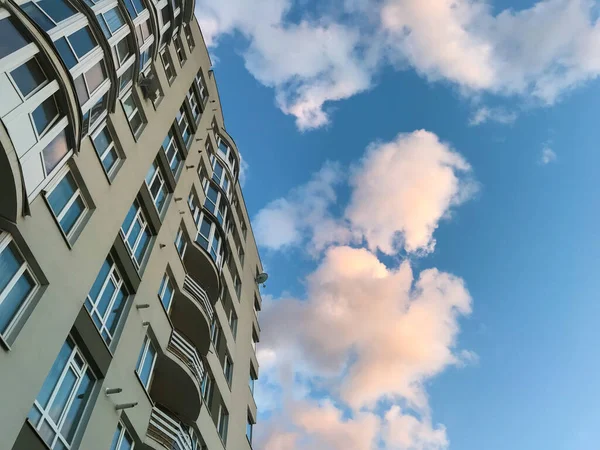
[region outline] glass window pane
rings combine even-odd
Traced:
[[[142,121],[140,116],[139,113],[135,113],[130,119],[130,122],[131,128],[134,134],[138,134],[137,133],[140,128],[142,124]]]
[[[80,384],[72,404],[71,404],[61,430],[61,434],[66,438],[67,442],[71,443],[84,410],[92,391],[94,379],[89,368],[83,377],[83,378]]]
[[[126,303],[127,294],[122,287],[117,294],[114,302],[110,312],[106,320],[106,326],[110,332],[113,336]]]
[[[15,25],[12,18],[9,17],[4,19],[0,20],[0,59],[10,54],[23,47],[29,43],[29,39],[25,38],[19,31]]]
[[[128,58],[131,53],[129,44],[128,37],[126,37],[119,41],[115,47],[117,56],[119,63],[120,64],[121,64]]]
[[[0,254],[0,293],[1,293],[20,267],[23,261],[14,244],[12,241]]]
[[[120,90],[122,91],[129,83],[132,79],[133,75],[133,66],[131,66],[121,75],[120,82]]]
[[[24,302],[32,291],[35,285],[35,283],[29,274],[25,272],[11,289],[8,295],[0,305],[0,333],[4,333]]]
[[[102,15],[97,15],[97,20],[106,38],[109,39],[112,35],[111,31],[109,29],[105,19]]]
[[[65,234],[69,234],[72,230],[75,224],[79,218],[85,210],[85,205],[81,197],[79,195],[76,200],[71,204],[67,213],[65,214],[60,222],[61,227],[65,233]]]
[[[79,104],[82,105],[86,103],[89,98],[88,92],[83,78],[83,74],[82,74],[74,80],[74,82],[76,89],[77,95],[79,100]]]
[[[103,61],[100,61],[91,68],[86,72],[85,76],[90,94],[92,94],[102,83],[106,79],[106,75]]]
[[[106,154],[102,162],[103,166],[107,173],[110,172],[110,171],[115,164],[118,159],[118,155],[115,149],[113,148]]]
[[[118,450],[117,447],[118,441],[121,434],[122,428],[121,424],[119,423],[116,430],[115,431],[112,442],[110,448],[110,450]]]
[[[104,127],[98,134],[94,139],[94,144],[97,151],[99,155],[102,155],[112,141],[108,128]]]
[[[130,233],[128,237],[127,242],[132,250],[134,246],[141,231],[141,225],[138,219],[134,223]]]
[[[126,432],[125,433],[119,450],[131,450],[133,446],[133,440],[131,436]]]
[[[77,60],[73,51],[67,42],[66,38],[63,37],[53,42],[58,51],[63,61],[69,70],[77,64]]]
[[[121,28],[125,23],[124,19],[121,14],[118,8],[116,7],[104,13],[104,18],[109,29],[113,33]]]
[[[132,115],[136,108],[136,105],[132,95],[129,96],[129,97],[122,102],[125,113],[125,114],[128,118]]]
[[[137,206],[135,202],[134,202],[130,208],[122,225],[122,229],[124,233],[127,233],[134,219],[137,212]]]
[[[61,374],[67,363],[69,357],[73,349],[73,345],[69,339],[63,344],[63,345],[44,383],[40,392],[37,397],[37,401],[42,407],[46,407],[49,399],[59,379]]]
[[[96,42],[88,26],[87,26],[70,35],[68,39],[72,47],[79,59],[80,59],[92,50],[96,46]]]
[[[45,130],[48,126],[58,114],[58,111],[54,96],[51,96],[43,102],[33,111],[32,115],[37,131],[41,136]]]
[[[11,75],[22,95],[25,97],[33,91],[45,81],[46,81],[46,77],[35,57],[11,72]]]
[[[116,288],[115,284],[113,280],[109,280],[109,281],[98,303],[97,308],[101,317],[103,317],[114,294],[115,294]]]
[[[112,263],[110,259],[106,259],[103,264],[95,281],[89,293],[89,297],[95,302],[106,279],[109,273]]]
[[[149,385],[152,367],[156,353],[154,348],[151,343],[148,347],[142,368],[141,369],[139,375],[146,389]]]
[[[77,13],[66,1],[62,0],[41,0],[36,4],[40,7],[57,23]]]
[[[61,383],[60,387],[50,407],[49,414],[53,421],[56,423],[59,419],[75,386],[77,381],[77,377],[72,368],[69,368]]]
[[[58,216],[64,207],[73,195],[77,189],[77,186],[71,173],[67,173],[50,194],[48,200],[55,215]]]
[[[150,233],[147,228],[140,238],[140,240],[137,247],[134,255],[137,262],[141,264],[144,255],[149,243],[150,239]]]
[[[21,7],[29,17],[41,27],[45,31],[52,29],[55,25],[39,8],[35,6],[33,2],[29,2],[21,6]],[[6,25],[4,23],[0,24],[0,30]],[[4,38],[1,42],[5,43]],[[0,33],[1,33],[6,30],[2,30]]]
[[[42,151],[43,158],[46,171],[46,175],[50,174],[69,152],[67,140],[67,127],[57,135]]]

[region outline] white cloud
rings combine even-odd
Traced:
[[[443,426],[432,426],[425,387],[426,382],[450,365],[461,365],[461,351],[455,351],[460,319],[471,312],[471,299],[461,279],[434,269],[428,269],[415,276],[408,260],[390,270],[369,250],[346,247],[332,247],[327,251],[321,264],[307,279],[307,300],[290,298],[274,301],[265,306],[261,319],[263,326],[261,350],[268,349],[271,365],[266,376],[288,394],[282,400],[283,411],[275,416],[287,418],[263,436],[265,442],[294,436],[295,446],[288,449],[357,450],[371,450],[374,437],[382,435],[388,449],[436,450],[445,448],[447,442]],[[307,396],[306,392],[292,400],[288,397],[297,389],[308,389],[298,382],[307,379],[328,390],[336,400],[318,404],[302,402],[298,398]],[[405,402],[414,412],[408,413],[392,407],[381,421],[374,407],[383,399],[394,402]],[[344,413],[344,408],[349,408],[350,414]]]
[[[242,188],[244,187],[248,179],[249,173],[249,165],[243,157],[244,156],[240,153],[239,152],[240,160],[239,182]]]
[[[477,189],[477,184],[472,180],[470,167],[463,157],[432,133],[424,130],[419,130],[412,133],[399,134],[392,142],[371,144],[362,160],[354,168],[349,179],[344,178],[341,166],[329,162],[306,184],[292,191],[288,196],[275,200],[259,211],[253,222],[258,244],[273,250],[307,243],[312,254],[317,253],[333,243],[344,244],[366,241],[370,250],[378,249],[388,254],[394,254],[403,249],[407,252],[424,254],[432,251],[435,245],[434,232],[441,220],[450,216],[452,208],[469,199]],[[335,217],[331,211],[337,200],[335,189],[343,181],[348,181],[351,188],[351,200],[342,217]]]
[[[261,83],[274,88],[277,104],[284,113],[293,115],[300,130],[320,127],[330,122],[326,103],[346,99],[370,88],[380,67],[390,62],[400,68],[411,67],[429,81],[447,81],[458,86],[464,94],[486,93],[510,96],[514,95],[543,104],[552,104],[563,94],[598,76],[600,72],[600,28],[592,0],[541,0],[528,9],[506,9],[495,15],[490,4],[483,0],[384,0],[380,2],[366,2],[362,0],[345,0],[320,9],[323,13],[318,17],[297,14],[293,22],[287,15],[296,3],[292,0],[224,0],[218,1],[198,0],[196,11],[207,43],[214,48],[223,34],[240,32],[249,43],[243,54],[247,68]],[[492,120],[509,121],[511,116],[492,111],[479,116]]]
[[[539,159],[539,163],[542,165],[546,165],[556,161],[557,159],[557,154],[549,147],[545,146],[542,150]]]
[[[518,116],[516,112],[507,110],[503,108],[491,108],[483,106],[477,109],[473,114],[469,120],[469,126],[476,126],[488,122],[494,122],[502,124],[511,124],[515,122]]]
[[[419,130],[412,133],[400,134],[391,142],[374,144],[370,147],[351,180],[353,190],[352,199],[345,213],[354,231],[358,231],[365,237],[370,249],[378,249],[388,254],[397,253],[401,248],[410,253],[432,251],[435,245],[433,234],[441,219],[449,215],[452,207],[460,204],[471,197],[478,187],[469,177],[471,168],[464,158],[431,132]]]

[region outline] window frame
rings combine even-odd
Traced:
[[[238,316],[233,306],[233,304],[232,303],[228,314],[228,321],[234,340],[237,338]]]
[[[253,427],[255,423],[252,418],[249,411],[248,412],[247,416],[246,433],[246,437],[251,447],[252,447],[253,431]]]
[[[229,387],[231,387],[232,383],[234,364],[232,359],[227,350],[226,349],[223,365],[223,372],[226,380]]]
[[[173,39],[174,47],[176,52],[177,58],[179,62],[181,68],[184,68],[183,67],[187,61],[187,56],[183,47],[183,44],[179,35],[177,35],[173,37]]]
[[[141,270],[147,257],[154,235],[151,229],[147,218],[140,201],[137,198],[132,205],[136,205],[136,212],[127,231],[123,230],[123,223],[120,229],[121,236],[128,251],[131,259],[139,273]],[[138,249],[142,236],[147,229],[150,233],[150,237],[144,250],[141,256],[140,262],[135,255],[135,253]],[[140,228],[139,232],[132,247],[128,240],[129,236],[138,220],[139,220]],[[127,213],[131,210],[131,206]]]
[[[198,223],[198,231],[196,241],[199,245],[207,251],[219,269],[221,268],[223,257],[223,245],[224,241],[222,236],[218,231],[216,222],[208,218],[206,214],[202,210]],[[201,225],[204,221],[208,222],[211,226],[208,238],[201,233]],[[217,249],[214,248],[213,243],[216,239],[217,243]],[[203,241],[207,241],[207,247],[204,246]],[[212,255],[214,250],[217,255]]]
[[[127,439],[126,436],[128,437],[131,442],[131,447],[130,445],[129,450],[134,450],[135,446],[135,441],[125,425],[119,420],[117,427],[113,436],[113,441],[111,444],[110,450],[123,450],[122,443],[123,445],[123,441]]]
[[[161,144],[161,148],[167,160],[170,169],[176,180],[181,172],[184,161],[184,156],[181,150],[177,141],[176,133],[173,126],[168,131],[167,135]],[[179,159],[175,168],[174,169],[173,164],[176,160],[178,155]],[[169,151],[173,148],[173,154],[169,158]],[[165,148],[164,142],[168,140],[167,148]]]
[[[161,50],[159,50],[159,55],[162,63],[163,69],[169,85],[171,86],[177,75],[167,44]],[[169,71],[173,73],[169,77]]]
[[[182,227],[180,226],[176,235],[174,243],[178,254],[181,260],[183,261],[188,244],[188,240]]]
[[[130,129],[135,140],[137,141],[141,135],[145,127],[147,122],[144,114],[143,109],[134,92],[133,87],[131,90],[123,95],[120,100],[122,108]],[[131,124],[131,120],[137,113],[140,118],[140,124],[138,129],[134,130]],[[125,103],[130,99],[132,100],[134,105],[133,111],[128,117],[125,107]]]
[[[228,431],[229,419],[229,415],[228,411],[221,401],[219,408],[217,424],[217,431],[220,438],[226,446]]]
[[[152,163],[152,164],[144,180],[145,185],[152,200],[155,209],[160,216],[163,214],[167,206],[170,193],[166,181],[166,176],[162,172],[161,165],[156,158]],[[158,178],[159,188],[156,198],[154,196],[151,188]],[[157,205],[158,198],[162,191],[164,195],[161,206]],[[152,169],[154,169],[150,181],[148,181],[148,178]]]
[[[138,359],[135,370],[136,375],[139,380],[146,391],[149,392],[151,385],[153,380],[154,370],[158,357],[158,352],[157,348],[150,337],[146,333],[144,340]],[[140,369],[143,368],[147,358],[150,347],[154,350],[153,360],[152,361],[147,382],[144,382],[140,373]]]
[[[110,181],[113,180],[122,164],[124,159],[123,153],[114,138],[112,128],[108,125],[108,121],[105,121],[98,126],[90,136],[91,141],[102,167],[104,172]],[[100,154],[96,143],[96,139],[105,129],[111,139],[105,150]],[[113,149],[117,157],[114,162],[107,171],[103,161],[110,153]]]
[[[159,287],[158,296],[161,303],[167,314],[169,313],[175,296],[175,285],[171,276],[167,270],[163,276],[161,283]],[[168,301],[168,305],[166,307],[164,297],[167,291],[168,286],[170,289],[170,297]]]
[[[16,242],[10,233],[4,231],[0,231],[0,256],[5,251],[9,251],[16,252],[15,258],[18,262],[19,256],[22,261],[19,267],[4,287],[0,291],[0,307],[20,279],[27,274],[34,284],[29,292],[20,302],[20,304],[13,316],[7,323],[5,331],[0,331],[0,341],[8,347],[8,340],[14,338],[16,329],[22,321],[29,307],[33,303],[41,288],[41,284]]]

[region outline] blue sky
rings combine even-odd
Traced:
[[[593,449],[600,438],[599,382],[593,381],[600,368],[595,344],[600,341],[598,289],[600,196],[597,116],[594,112],[600,98],[596,12],[595,2],[559,0],[539,2],[490,2],[488,10],[479,2],[456,1],[458,8],[448,10],[446,1],[335,1],[322,3],[265,0],[254,7],[241,0],[210,5],[200,1],[197,12],[216,62],[215,68],[227,126],[248,164],[244,194],[270,278],[266,291],[258,401],[262,411],[257,428],[261,449],[399,449],[404,450]],[[398,334],[408,327],[420,360],[391,372],[391,383],[382,372],[393,352],[378,360],[373,351],[386,343],[375,329],[339,338],[339,348],[332,348],[324,324],[343,334],[353,326],[362,327],[361,315],[348,315],[349,323],[332,322],[308,309],[353,300],[352,308],[372,301],[368,294],[387,296],[385,305],[429,304],[427,294],[414,291],[414,280],[434,267],[441,274],[453,274],[452,287],[463,286],[466,293],[445,292],[430,314],[453,326],[440,336],[422,335],[411,329],[411,316],[398,315]],[[400,267],[410,267],[414,278],[409,299],[395,298],[391,287],[343,271],[359,261],[378,273],[377,264],[384,264],[387,280]],[[374,403],[351,378],[363,360],[373,383],[380,383]],[[398,211],[384,237],[363,218],[388,208]],[[433,186],[449,172],[454,176],[431,191],[418,184],[419,169],[431,170]],[[413,205],[426,205],[437,212],[426,224],[435,227],[430,236],[422,235],[424,223]],[[387,150],[397,158],[383,174],[377,160]],[[282,34],[275,44],[262,27],[272,21]],[[375,49],[370,38],[384,29],[387,42]],[[412,37],[396,34],[392,25],[400,19]],[[410,165],[416,155],[429,155],[423,165]],[[410,357],[412,353],[400,345],[397,360]],[[352,300],[342,291],[347,284],[358,293]],[[295,64],[296,60],[318,68],[315,72]],[[379,186],[364,189],[374,174]],[[444,45],[449,41],[455,42],[456,56]],[[277,48],[284,43],[293,60]],[[462,31],[445,35],[444,26]],[[318,224],[325,220],[332,226],[324,231]],[[293,109],[303,102],[313,109]],[[476,19],[489,27],[477,30]],[[342,85],[343,95],[331,95]],[[426,21],[433,16],[438,28]],[[303,328],[294,324],[302,316]]]

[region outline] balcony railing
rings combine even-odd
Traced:
[[[168,346],[168,349],[186,364],[190,369],[194,375],[199,385],[201,385],[205,369],[195,347],[182,335],[178,331],[173,330]]]
[[[150,437],[169,450],[199,450],[201,447],[193,429],[188,426],[183,424],[169,414],[157,407],[153,408],[147,434]]]
[[[214,310],[210,302],[206,293],[202,287],[188,275],[186,275],[184,281],[184,290],[198,302],[207,315],[210,323],[213,320]]]

